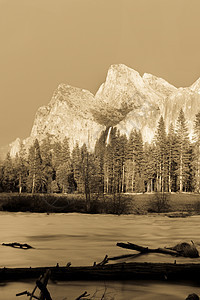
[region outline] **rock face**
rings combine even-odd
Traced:
[[[65,136],[69,137],[70,144],[70,148],[73,149],[77,141],[81,145],[85,142],[89,148],[93,149],[96,141],[100,134],[104,128],[104,126],[97,123],[94,118],[91,112],[91,108],[94,104],[94,98],[93,94],[86,90],[69,86],[70,85],[60,84],[57,89],[54,93],[52,98],[48,106],[44,106],[39,108],[37,112],[29,140],[28,141],[30,144],[30,140],[38,139],[40,141],[45,137],[47,133],[51,134],[60,140],[63,140]]]
[[[62,140],[65,136],[69,137],[71,150],[77,142],[81,145],[86,142],[90,150],[94,149],[95,142],[103,130],[107,127],[116,126],[120,131],[128,136],[132,129],[136,128],[142,131],[144,141],[150,142],[154,135],[158,120],[163,115],[167,129],[171,122],[175,124],[181,108],[182,108],[188,121],[189,134],[192,135],[193,123],[196,114],[200,108],[200,78],[192,86],[185,88],[176,88],[163,79],[157,77],[146,73],[141,77],[139,73],[123,64],[111,66],[108,71],[105,83],[101,85],[95,96],[87,90],[77,88],[64,84],[60,84],[55,92],[49,104],[38,109],[30,136],[23,142],[29,147],[36,137],[40,141],[45,137],[47,133],[55,135],[58,139]],[[14,155],[17,151],[19,139],[11,146],[11,154]]]

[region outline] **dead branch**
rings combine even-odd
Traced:
[[[85,298],[85,297],[89,297],[91,295],[86,293],[88,292],[86,291],[77,298],[74,300],[79,300]]]
[[[174,256],[181,256],[195,258],[195,257],[199,257],[199,255],[198,251],[194,245],[194,244],[191,245],[187,243],[183,243],[179,244],[174,247],[170,248],[150,248],[141,246],[128,242],[126,243],[117,243],[117,247],[118,246],[122,248],[133,250],[135,250],[141,253],[142,254],[155,253],[168,254]]]
[[[39,298],[33,295],[31,295],[33,294],[27,291],[22,292],[15,295],[17,296],[20,296],[25,295],[33,297],[29,299],[35,298],[33,299],[41,300]]]
[[[50,276],[51,272],[49,269],[48,269],[44,275],[44,276],[41,280],[37,280],[36,283],[37,287],[40,289],[41,293],[40,294],[40,298],[38,299],[43,300],[52,300],[52,299],[48,290],[46,286],[47,286],[48,280]]]
[[[33,249],[33,247],[26,243],[23,244],[16,242],[12,243],[2,243],[2,246],[9,246],[15,248],[27,250],[28,249]]]

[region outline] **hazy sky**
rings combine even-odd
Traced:
[[[60,82],[87,89],[94,93],[105,79],[110,64],[123,63],[137,71],[142,75],[145,71],[161,77],[178,87],[191,85],[200,75],[200,0],[0,0],[0,111],[0,146],[9,143],[17,137],[26,138],[30,133],[36,111],[40,106],[48,104],[54,91]]]

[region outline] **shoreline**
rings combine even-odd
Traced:
[[[20,194],[16,193],[0,193],[0,211],[17,212],[24,212],[65,213],[77,212],[78,213],[105,214],[118,214],[116,215],[124,214],[143,215],[152,214],[164,214],[170,217],[186,217],[190,215],[200,215],[200,194],[182,193],[170,193],[163,194],[159,193],[129,194],[112,195],[104,195],[101,197],[97,198],[97,195],[92,195],[89,208],[86,208],[86,203],[84,194],[30,194],[24,193]]]

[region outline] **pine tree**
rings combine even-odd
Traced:
[[[70,155],[69,140],[67,137],[65,137],[61,144],[60,160],[61,164],[66,163],[70,163]]]
[[[127,191],[132,192],[136,191],[135,190],[135,147],[136,137],[135,139],[136,134],[136,130],[132,130],[130,134],[127,146],[127,151],[126,168],[127,172],[126,181]]]
[[[81,178],[83,182],[84,186],[84,191],[86,199],[86,210],[88,211],[90,210],[91,198],[91,187],[92,177],[91,162],[90,157],[86,144],[83,144],[82,148],[81,146],[81,159],[80,172]]]
[[[41,191],[42,185],[42,160],[41,156],[39,143],[37,139],[36,139],[33,144],[29,149],[28,160],[28,169],[29,173],[28,180],[28,184],[29,190],[33,193]]]
[[[11,158],[10,154],[8,151],[6,158],[3,163],[2,170],[3,175],[2,178],[2,182],[3,190],[6,192],[11,192],[15,191],[16,176],[14,167],[13,162]]]
[[[172,122],[169,127],[167,138],[167,160],[168,178],[168,190],[169,192],[176,191],[176,171],[177,167],[176,160],[178,148],[177,145],[177,137],[173,127]]]
[[[72,151],[72,162],[73,176],[75,181],[75,185],[77,190],[77,192],[82,193],[84,192],[84,186],[81,175],[81,160],[82,162],[81,153],[81,148],[80,150],[79,146],[77,142],[76,144]]]
[[[156,162],[156,154],[157,150],[155,144],[147,144],[147,142],[144,146],[144,175],[146,186],[146,191],[148,192],[152,192],[156,190],[156,185],[155,187],[157,169]]]
[[[199,193],[200,193],[200,113],[199,111],[196,115],[196,117],[194,123],[194,157],[193,166],[194,170],[195,186],[195,191]]]
[[[56,179],[59,186],[61,187],[62,193],[67,193],[69,190],[70,189],[69,184],[69,177],[71,173],[71,165],[69,161],[68,162],[64,162],[64,163],[58,166],[56,173]]]
[[[144,190],[144,155],[143,144],[142,135],[140,131],[132,130],[130,135],[129,138],[127,146],[126,163],[126,174],[127,190],[133,192],[143,192]]]
[[[155,136],[155,143],[157,151],[157,189],[159,192],[163,192],[165,191],[165,187],[167,174],[166,166],[167,160],[167,148],[166,133],[164,120],[162,116],[161,116],[158,123],[157,130]]]
[[[125,146],[126,141],[124,136],[120,136],[120,132],[118,130],[115,138],[113,141],[113,168],[113,178],[114,186],[113,184],[114,192],[115,193],[120,193],[122,190],[122,186],[124,186],[124,173],[125,153]]]
[[[190,146],[189,140],[188,131],[184,114],[183,110],[181,108],[177,122],[177,126],[176,130],[177,136],[177,141],[178,151],[176,161],[177,159],[177,172],[179,183],[179,190],[181,193],[184,189],[185,192],[187,188],[187,181],[189,177],[189,170],[190,158],[189,154]]]
[[[51,188],[53,177],[53,170],[52,151],[52,137],[49,133],[43,140],[40,149],[42,161],[42,192],[46,192],[49,193],[51,192]]]
[[[16,155],[15,160],[15,164],[18,180],[18,189],[19,193],[23,193],[21,192],[26,189],[27,174],[28,170],[27,169],[26,150],[24,145],[22,141],[20,143],[20,147],[19,151]]]
[[[3,192],[3,163],[0,159],[0,192]]]
[[[115,161],[116,135],[116,128],[113,128],[113,127],[109,129],[109,135],[106,140],[107,140],[106,149],[105,147],[104,164],[105,184],[107,193],[114,193],[116,189],[115,185],[116,183],[114,175],[115,173]]]
[[[52,158],[53,174],[54,172],[53,178],[54,180],[53,185],[55,190],[55,186],[59,186],[61,191],[64,192],[70,191],[74,189],[75,188],[71,186],[74,185],[74,182],[72,174],[72,164],[70,155],[69,140],[66,136],[62,142],[58,141],[54,142],[52,146]]]
[[[135,160],[135,191],[138,192],[144,192],[144,153],[142,136],[141,131],[137,131],[135,137],[135,154],[134,152]]]
[[[55,141],[54,142],[52,145],[52,161],[53,167],[56,173],[56,170],[61,163],[62,165],[62,158],[61,160],[62,154],[61,156],[62,150],[62,145],[61,141],[57,141],[59,140]]]
[[[96,175],[95,183],[97,188],[96,189],[96,193],[97,191],[98,195],[103,197],[104,195],[104,161],[105,155],[106,139],[107,131],[103,131],[100,137],[96,142],[94,152],[94,163],[96,167],[96,172],[95,177]]]

